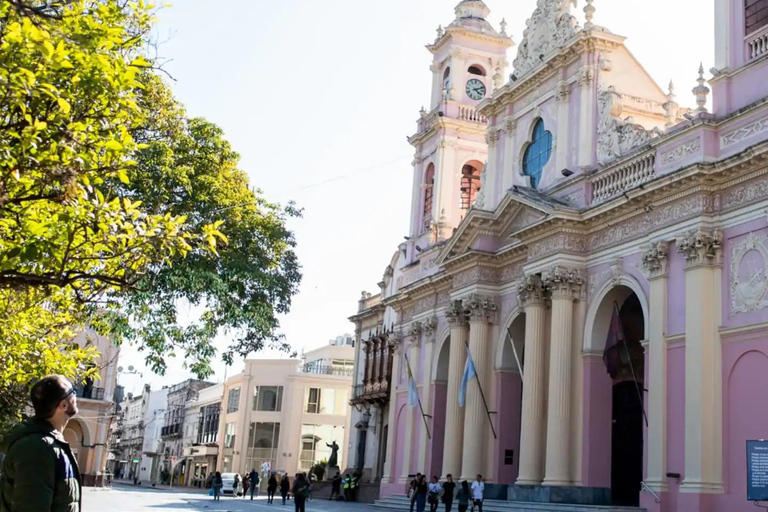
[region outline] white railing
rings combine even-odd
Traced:
[[[768,27],[767,27],[757,33],[750,36],[747,41],[748,59],[752,60],[768,53]]]
[[[487,124],[487,118],[481,114],[475,109],[469,107],[459,106],[459,114],[458,119],[463,120],[485,124]]]
[[[599,172],[593,177],[593,203],[599,203],[651,180],[655,177],[655,151],[644,153],[625,163]]]

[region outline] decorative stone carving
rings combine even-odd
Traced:
[[[558,83],[555,92],[555,98],[557,102],[566,102],[570,95],[570,84],[564,81]]]
[[[495,128],[491,127],[486,131],[485,140],[489,147],[495,147],[497,142],[499,139],[499,132]]]
[[[662,134],[658,127],[650,131],[635,123],[631,116],[624,119],[619,118],[623,110],[622,97],[613,86],[609,86],[606,90],[600,91],[598,96],[599,108],[598,138],[597,145],[598,161],[601,165],[605,165]]]
[[[507,135],[510,136],[514,135],[517,126],[517,122],[515,118],[511,116],[504,117],[504,129]]]
[[[465,312],[470,321],[474,321],[479,322],[483,321],[488,322],[495,322],[498,308],[493,298],[472,294],[471,296],[463,300],[462,304]]]
[[[571,13],[572,4],[575,4],[575,0],[538,0],[536,8],[531,18],[527,21],[522,40],[519,46],[517,56],[513,63],[514,71],[517,76],[521,77],[539,65],[550,54],[558,49],[563,48],[570,39],[575,36],[578,30],[578,24],[576,18]]]
[[[453,300],[445,314],[448,322],[452,327],[458,325],[466,325],[466,317],[464,309],[460,300]]]
[[[710,90],[705,84],[706,80],[704,77],[704,72],[703,63],[700,63],[699,75],[697,80],[698,84],[692,91],[696,99],[697,109],[693,112],[698,115],[707,113],[706,103]]]
[[[408,335],[411,345],[417,344],[419,342],[422,332],[422,323],[417,321],[418,322],[413,322],[410,326],[408,330]]]
[[[493,283],[498,282],[498,272],[496,269],[489,267],[475,267],[453,276],[453,288],[456,289],[461,288],[467,285],[480,282]]]
[[[674,125],[678,117],[679,111],[679,106],[676,102],[676,97],[674,93],[674,85],[672,81],[670,81],[669,86],[669,91],[666,97],[667,100],[662,106],[665,111],[666,116],[667,120],[665,127],[668,128]]]
[[[387,338],[387,342],[391,350],[395,351],[399,348],[402,343],[403,338],[402,333],[398,331],[394,331],[389,334]]]
[[[583,285],[585,281],[581,270],[568,268],[560,266],[556,266],[544,274],[543,279],[545,289],[551,293],[553,298],[575,299],[579,297]]]
[[[583,237],[575,235],[564,234],[560,234],[535,243],[529,247],[528,256],[529,261],[536,260],[548,255],[559,252],[584,253],[586,249],[586,243]]]
[[[721,148],[725,148],[753,137],[767,130],[768,130],[768,116],[759,120],[727,133],[721,136],[720,144]]]
[[[657,277],[666,276],[667,272],[668,257],[669,247],[669,243],[664,241],[660,241],[652,244],[648,250],[642,255],[642,266],[649,278],[652,279]]]
[[[425,335],[428,339],[428,341],[435,341],[431,339],[437,328],[437,318],[433,316],[428,318],[422,323],[423,327],[423,331]]]
[[[533,305],[543,305],[545,302],[545,293],[543,283],[539,275],[528,275],[523,277],[522,281],[518,287],[518,303],[521,304],[524,308]]]
[[[701,139],[698,137],[693,140],[685,144],[683,144],[661,155],[661,165],[664,166],[670,165],[683,158],[689,155],[695,154],[699,152],[701,148]]]
[[[731,252],[731,314],[746,313],[753,311],[762,310],[768,307],[768,300],[765,296],[768,292],[768,236],[764,235],[757,236],[753,233],[749,233],[744,240],[733,245]]]
[[[689,233],[683,238],[678,241],[678,252],[684,255],[689,268],[700,265],[709,264],[720,264],[722,245],[722,233],[718,230],[697,230]]]
[[[591,66],[586,66],[581,68],[578,81],[578,86],[583,87],[590,84],[594,80],[595,74],[595,69]]]

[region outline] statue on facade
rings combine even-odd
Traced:
[[[338,457],[339,445],[334,441],[332,441],[332,444],[326,444],[327,447],[331,448],[331,454],[328,461],[328,467],[338,467]]]

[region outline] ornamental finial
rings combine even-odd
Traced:
[[[699,76],[697,80],[698,84],[692,91],[696,98],[696,101],[698,108],[693,112],[698,115],[707,113],[706,103],[710,90],[705,84],[706,80],[704,77],[704,72],[703,63],[700,63]]]
[[[592,21],[596,8],[593,6],[594,0],[586,0],[587,5],[584,8],[585,17],[586,21],[585,26],[585,30],[591,30],[594,26]]]
[[[500,35],[507,37],[506,28],[508,25],[505,19],[506,18],[503,18],[500,24]]]

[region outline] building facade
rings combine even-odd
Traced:
[[[87,486],[102,485],[104,471],[107,467],[110,428],[115,417],[115,406],[114,397],[117,386],[117,369],[119,349],[110,339],[99,335],[88,328],[75,337],[74,342],[83,347],[96,347],[97,355],[94,363],[98,366],[98,377],[86,379],[76,384],[79,413],[70,419],[63,434],[78,461],[83,482]]]
[[[746,498],[746,440],[768,438],[768,400],[760,390],[768,389],[768,217],[768,1],[715,0],[716,59],[708,80],[698,62],[692,65],[690,109],[681,107],[672,88],[661,90],[624,45],[624,38],[599,25],[599,11],[591,0],[579,14],[569,0],[529,0],[533,11],[506,80],[508,36],[487,23],[488,8],[482,0],[464,0],[456,7],[456,18],[428,47],[433,56],[432,110],[421,113],[416,134],[409,139],[416,150],[410,236],[394,254],[375,295],[363,295],[357,315],[357,385],[381,364],[381,352],[362,347],[383,347],[392,354],[390,394],[377,421],[385,454],[375,460],[367,443],[364,465],[381,466],[381,494],[403,494],[409,475],[418,472],[469,479],[483,473],[491,492],[526,501],[527,486],[571,489],[570,495],[602,496],[609,502],[656,511],[753,510]],[[478,373],[461,389],[468,354]],[[408,405],[408,388],[417,387],[419,406]]]
[[[219,471],[245,473],[255,469],[263,473],[265,468],[290,474],[309,470],[312,465],[322,460],[328,460],[331,454],[330,444],[336,442],[339,446],[338,465],[343,470],[347,463],[349,404],[354,348],[345,344],[332,344],[306,353],[302,360],[281,360],[249,359],[243,372],[227,380],[224,387],[220,431],[222,442],[218,463]]]
[[[185,466],[184,484],[191,487],[204,487],[210,475],[216,473],[220,441],[219,430],[224,384],[217,384],[199,391],[197,399],[187,402],[185,416],[183,455],[186,461]]]

